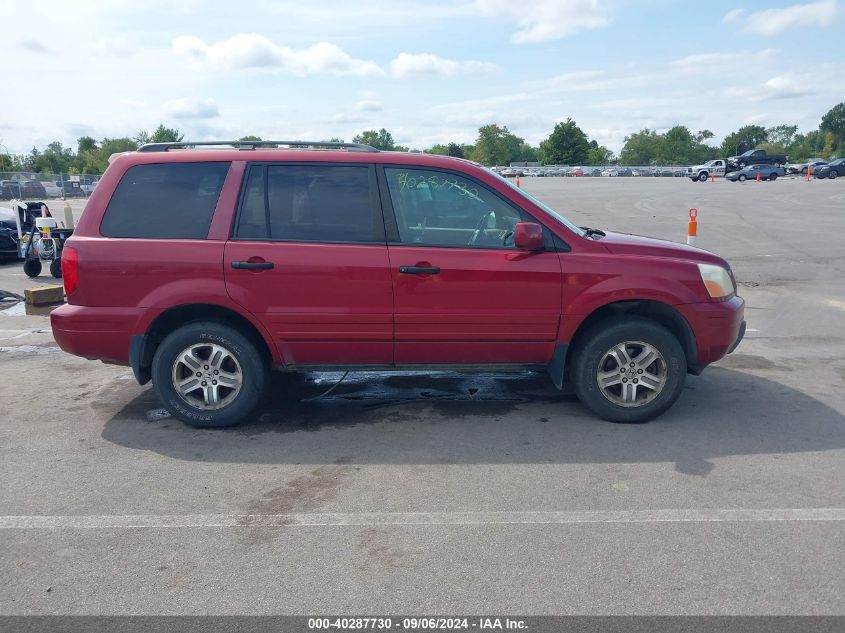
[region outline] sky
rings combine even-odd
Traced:
[[[200,0],[84,1],[36,0],[25,5],[26,20],[6,22],[0,52],[5,61],[4,92],[0,112],[0,149],[19,154],[57,140],[74,147],[79,136],[106,137],[132,136],[162,123],[180,129],[188,140],[230,140],[249,134],[277,140],[342,138],[347,141],[362,130],[386,127],[400,144],[422,150],[436,143],[474,142],[479,126],[496,121],[535,146],[549,135],[556,123],[571,118],[591,137],[618,153],[626,135],[644,128],[663,130],[677,124],[714,131],[717,141],[744,124],[794,124],[804,131],[817,128],[822,114],[845,99],[845,0],[795,2],[680,2],[673,0],[250,0],[215,2]],[[21,15],[21,0],[0,0],[0,15]]]

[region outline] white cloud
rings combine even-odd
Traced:
[[[442,58],[430,53],[412,54],[402,52],[389,63],[390,74],[394,77],[401,79],[421,75],[432,74],[452,76],[460,74],[491,72],[497,69],[496,65],[492,63],[471,60],[465,61],[459,61]]]
[[[724,93],[726,97],[756,102],[799,98],[816,94],[818,90],[814,86],[812,81],[793,74],[772,77],[758,86],[737,88],[727,88]]]
[[[610,23],[609,12],[600,0],[533,0],[528,5],[510,0],[475,0],[475,6],[481,13],[489,16],[505,18],[513,21],[521,27],[511,38],[514,43],[535,43],[564,38],[583,30],[605,27]]]
[[[745,31],[765,36],[773,36],[788,30],[801,27],[827,27],[843,15],[837,0],[821,0],[806,4],[797,4],[785,7],[754,12],[748,16],[745,25]]]
[[[745,9],[740,8],[736,8],[727,12],[723,17],[721,21],[726,24],[733,23],[739,20],[745,13]]]
[[[361,112],[375,112],[383,110],[382,103],[374,99],[364,99],[356,103],[356,109]]]
[[[353,58],[334,43],[322,42],[301,50],[295,50],[289,47],[277,45],[266,37],[256,33],[242,33],[225,40],[210,44],[195,36],[179,36],[173,40],[173,50],[178,54],[196,63],[229,69],[274,68],[297,74],[332,73],[339,75],[376,75],[384,72],[375,62]]]
[[[776,52],[772,49],[766,49],[752,53],[745,52],[725,53],[709,53],[695,54],[670,62],[671,67],[683,70],[690,70],[715,69],[721,72],[729,64],[745,62],[750,60],[761,61],[768,59]]]
[[[168,115],[174,118],[185,119],[192,119],[213,118],[219,116],[219,112],[217,104],[213,98],[183,98],[166,102],[163,106],[164,112]]]
[[[95,49],[99,54],[120,57],[125,57],[129,55],[133,52],[133,48],[129,41],[125,38],[119,37],[114,38],[107,38],[99,40],[95,45]]]

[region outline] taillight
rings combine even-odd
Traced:
[[[62,276],[65,292],[68,297],[74,292],[78,284],[78,252],[72,247],[67,245],[62,249],[61,260],[61,264]]]

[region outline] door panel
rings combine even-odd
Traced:
[[[263,241],[228,241],[225,250],[225,274],[228,293],[237,302],[260,318],[270,332],[286,365],[341,364],[391,364],[393,360],[392,289],[388,266],[387,248],[382,245],[311,244]],[[244,262],[257,257],[274,264],[272,269],[240,269],[232,267],[232,262]]]
[[[381,365],[393,363],[393,298],[388,255],[374,169],[369,165],[288,163],[284,164],[250,164],[238,215],[234,239],[226,243],[224,259],[225,280],[230,296],[261,319],[274,340],[285,365]]]
[[[529,253],[513,250],[495,250],[391,245],[389,249],[395,297],[395,363],[400,364],[443,363],[544,363],[550,361],[556,341],[562,302],[560,262],[556,252]],[[439,267],[439,274],[403,274],[399,269],[406,266]]]

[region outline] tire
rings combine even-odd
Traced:
[[[835,170],[831,170],[828,175],[828,178],[832,180],[834,180],[837,178],[838,174]]]
[[[62,278],[61,259],[56,259],[50,262],[50,274],[55,278],[60,279]]]
[[[31,278],[38,277],[42,270],[42,265],[40,260],[36,259],[28,259],[24,261],[23,269],[26,275]]]
[[[708,174],[705,172],[701,172],[698,178],[699,182],[706,182],[708,179]]]
[[[678,340],[665,328],[653,321],[638,317],[620,317],[602,322],[587,331],[576,349],[571,375],[577,395],[583,404],[599,417],[612,422],[627,423],[647,422],[665,412],[676,400],[682,391],[687,371],[686,356]],[[602,371],[612,380],[617,368],[621,370],[625,366],[625,387],[620,380],[606,388],[599,387],[599,378]],[[650,354],[657,353],[646,367],[629,366],[647,352],[647,347],[651,348]],[[625,363],[617,362],[610,352],[627,342],[625,349],[627,355]],[[620,404],[624,398],[622,389],[633,390],[634,401],[640,404]],[[659,384],[659,388],[631,385],[635,379],[643,380],[642,375],[649,379],[649,384]],[[662,375],[662,381],[655,380]]]
[[[189,426],[200,428],[218,428],[236,425],[249,418],[259,404],[266,384],[268,369],[266,361],[254,343],[240,331],[233,327],[216,321],[198,321],[186,324],[172,332],[158,346],[153,359],[151,373],[154,387],[159,398],[169,413]],[[194,377],[194,370],[199,370],[198,385],[190,383],[180,392],[175,383],[180,379],[185,382]],[[209,404],[203,384],[215,396],[220,399],[217,404]],[[215,376],[220,382],[213,387],[205,383],[214,382]],[[183,361],[189,354],[190,362]],[[217,352],[222,350],[222,354],[218,357]]]
[[[769,179],[771,181],[775,181],[777,178],[777,174],[775,173],[771,173]]]
[[[742,174],[738,176],[737,179],[740,182],[744,182],[747,178],[747,176],[743,174]]]

